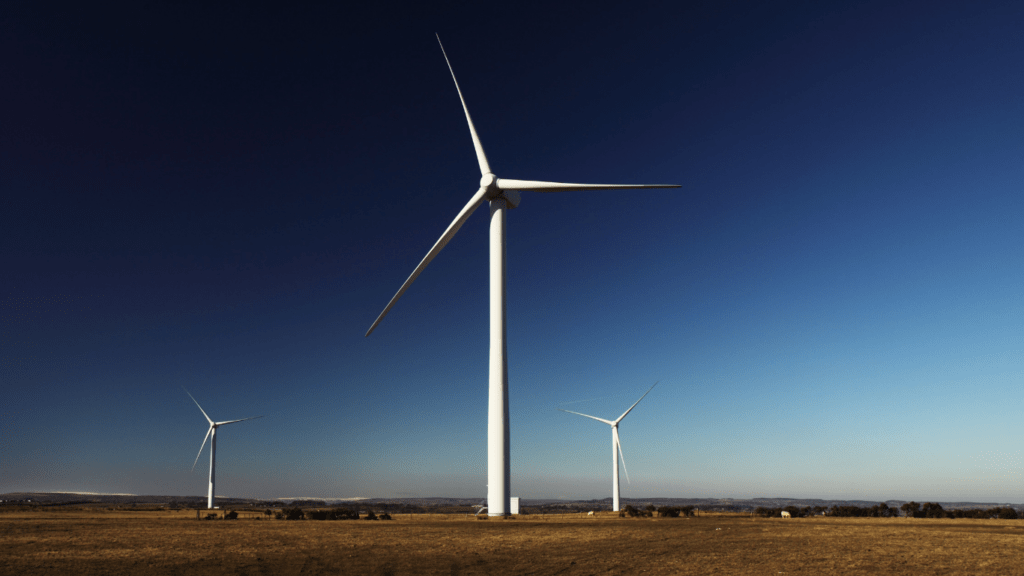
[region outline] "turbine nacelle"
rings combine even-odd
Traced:
[[[500,190],[499,195],[495,199],[504,199],[506,204],[506,209],[514,209],[521,203],[521,196],[519,192],[513,189],[514,190]]]
[[[506,190],[501,187],[501,180],[492,173],[485,173],[480,180],[480,187],[484,192],[484,196],[487,200],[492,201],[504,199],[506,204],[506,208],[511,209],[515,208],[521,203],[521,196],[518,191],[514,189]]]

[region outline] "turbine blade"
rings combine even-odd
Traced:
[[[183,387],[183,391],[184,389],[189,396],[189,397],[193,399],[194,402],[200,410],[211,425],[215,424],[214,423],[209,417],[190,393]]]
[[[456,86],[465,114],[474,145],[475,150],[482,175],[491,173],[490,167],[474,125],[462,94],[454,74],[454,72],[438,35],[436,35]]]
[[[574,414],[596,420],[605,423],[609,425],[614,425],[614,423],[610,421],[596,417],[576,412],[566,410],[558,408],[558,410],[569,413]]]
[[[626,464],[624,460],[624,455],[622,450],[617,427],[614,427],[614,436],[619,456],[620,457],[627,480],[627,483],[631,484],[628,474],[628,469],[626,468]]]
[[[365,335],[369,336],[413,282],[425,268],[447,244],[473,212],[484,202],[487,189],[482,187],[478,191],[463,208],[434,245],[406,280],[401,287],[374,322]]]
[[[571,191],[617,189],[678,188],[682,185],[668,184],[586,184],[566,183],[539,181],[521,180],[498,178],[497,183],[498,188],[502,190],[529,190],[539,192],[554,192]]]
[[[218,426],[225,425],[244,421],[254,419],[265,417],[262,415],[258,416],[228,421],[220,422],[215,423]]]
[[[195,466],[198,461],[198,459],[202,452],[205,447],[205,444],[211,433],[214,427],[211,423],[211,427],[208,430],[200,449],[199,453],[198,453],[193,465],[192,470],[194,471]]]
[[[656,386],[659,381],[656,381],[654,385],[638,400],[618,418],[615,422],[616,424],[622,420],[645,396]]]

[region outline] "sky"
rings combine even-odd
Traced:
[[[681,184],[680,189],[541,194],[527,192],[507,220],[508,338],[512,495],[528,498],[602,499],[611,496],[610,433],[606,425],[557,411],[558,407],[614,419],[656,382],[660,382],[621,424],[627,497],[888,499],[1024,503],[1024,339],[1024,138],[1024,7],[1017,3],[794,3],[514,4],[432,6],[238,3],[225,6],[13,4],[0,15],[0,451],[0,490],[205,495],[209,446],[191,470],[208,424],[183,388],[216,420],[266,416],[219,429],[216,494],[240,497],[481,497],[486,494],[488,302],[487,212],[475,213],[368,339],[365,331],[479,185],[479,170],[459,99],[435,35],[441,37],[496,176],[568,182]]]

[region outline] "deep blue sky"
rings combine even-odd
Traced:
[[[509,355],[513,496],[599,498],[610,496],[610,434],[604,425],[556,411],[560,407],[614,419],[656,380],[662,382],[621,426],[631,481],[622,496],[735,497],[771,496],[1024,502],[1023,418],[1024,154],[1024,8],[1020,4],[860,3],[707,3],[703,5],[533,7],[523,4],[433,8],[319,6],[122,7],[12,5],[0,14],[0,407],[0,491],[47,490],[175,494],[205,494],[207,456],[190,472],[206,423],[181,388],[185,385],[216,420],[265,414],[266,418],[221,429],[218,454],[218,494],[262,497],[481,496],[485,495],[487,371],[487,217],[476,213],[369,339],[362,334],[477,187],[479,172],[459,101],[434,34],[440,33],[497,176],[561,181],[683,184],[679,190],[528,194],[508,218]]]

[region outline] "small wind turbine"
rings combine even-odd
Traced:
[[[613,511],[620,511],[620,490],[619,469],[618,465],[620,458],[627,478],[627,482],[629,482],[628,471],[625,464],[620,442],[618,431],[618,425],[625,417],[654,387],[659,382],[656,382],[649,390],[617,419],[613,421],[606,420],[601,418],[558,408],[561,411],[574,414],[602,422],[611,426],[612,434],[613,470]]]
[[[263,417],[263,415],[236,420],[217,422],[213,422],[191,394],[185,390],[191,399],[192,398],[210,425],[199,452],[192,468],[193,471],[204,448],[207,438],[211,441],[210,469],[209,474],[208,503],[208,509],[215,509],[215,498],[214,494],[215,476],[216,433],[218,427],[225,425]]]
[[[500,179],[493,173],[442,45],[441,47],[462,103],[481,172],[480,187],[413,271],[365,334],[369,336],[418,276],[446,245],[475,210],[488,201],[490,210],[489,249],[490,311],[489,392],[488,423],[488,516],[506,516],[510,509],[510,489],[508,391],[506,333],[506,302],[505,231],[506,211],[518,206],[521,198],[520,191],[552,192],[639,188],[676,188],[680,185],[579,184],[507,179]]]

